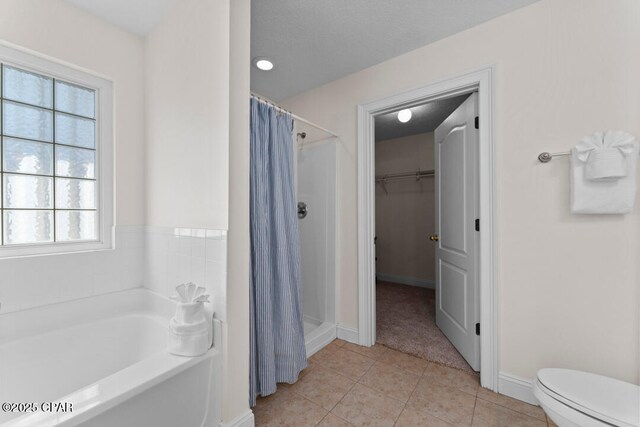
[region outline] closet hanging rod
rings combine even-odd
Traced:
[[[423,177],[429,177],[435,175],[435,169],[425,170],[424,171],[420,170],[412,172],[405,172],[401,173],[380,175],[376,176],[376,182],[386,182],[390,180],[412,178],[419,179]]]
[[[570,151],[566,151],[564,152],[559,152],[555,153],[543,152],[539,154],[538,159],[541,163],[546,163],[550,162],[553,158],[554,157],[564,156],[568,156],[572,153]]]
[[[272,106],[277,110],[281,112],[289,114],[293,118],[306,124],[316,128],[333,136],[337,138],[338,136],[337,134],[323,127],[312,122],[289,111],[279,106],[274,102],[267,98],[261,95],[251,92],[251,96],[255,98],[259,101],[268,104]]]

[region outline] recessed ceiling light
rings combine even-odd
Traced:
[[[256,57],[258,58],[254,58],[253,62],[256,67],[261,70],[266,71],[272,70],[274,67],[273,61],[271,59],[264,57]]]
[[[397,116],[398,120],[402,123],[405,123],[409,121],[412,117],[412,113],[410,109],[403,109],[398,112]]]

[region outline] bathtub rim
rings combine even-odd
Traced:
[[[129,366],[102,379],[79,389],[67,395],[53,400],[55,402],[70,402],[73,406],[73,412],[67,413],[46,413],[40,412],[18,416],[0,425],[0,427],[47,427],[51,426],[64,427],[77,426],[160,384],[170,378],[200,363],[211,363],[212,376],[209,380],[209,399],[212,399],[211,392],[211,382],[215,375],[215,366],[221,354],[215,348],[211,348],[204,355],[196,357],[182,357],[163,352],[159,352],[148,358]],[[100,385],[100,396],[98,401],[88,399],[82,395]]]
[[[219,412],[215,408],[219,401],[215,378],[220,376],[221,364],[220,350],[218,346],[222,332],[221,321],[213,319],[214,345],[204,355],[195,357],[184,357],[171,354],[167,351],[161,351],[70,393],[56,398],[52,402],[72,402],[74,411],[70,413],[45,413],[41,412],[19,415],[1,424],[0,427],[40,427],[56,425],[62,427],[76,426],[103,413],[200,363],[211,363],[208,393],[208,397],[213,403],[208,408],[205,417],[219,417]],[[142,315],[158,321],[166,318],[167,324],[175,309],[175,303],[162,295],[144,288],[135,288],[32,308],[14,312],[0,313],[0,345],[21,339],[35,337],[58,330],[101,321],[106,319],[133,315]],[[88,401],[81,396],[96,387],[100,387],[100,396],[98,400]]]
[[[157,293],[144,288],[135,288],[98,295],[40,306],[17,311],[2,313],[0,310],[0,345],[12,341],[45,334],[55,330],[71,327],[75,325],[95,322],[109,318],[131,314],[141,314],[169,319],[175,310],[175,303],[169,299]]]

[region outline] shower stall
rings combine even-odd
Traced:
[[[297,381],[300,372],[308,366],[306,359],[336,338],[337,332],[335,317],[336,229],[336,149],[335,134],[277,106],[253,93],[250,100],[250,190],[249,221],[251,248],[251,266],[249,299],[250,331],[249,399],[250,406],[256,406],[258,396],[267,396],[276,392],[278,383],[292,383]],[[304,131],[299,126],[309,126],[315,129]]]
[[[336,138],[327,138],[316,130],[304,130],[298,125],[296,131],[296,163],[298,214],[301,245],[301,282],[305,343],[308,357],[336,338],[336,220]]]

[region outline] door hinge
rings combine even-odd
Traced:
[[[475,230],[479,232],[480,230],[480,221],[478,217],[476,220],[475,218]]]
[[[476,116],[475,119],[475,129],[479,129],[479,116]]]
[[[478,335],[479,337],[480,333],[480,323],[476,323],[475,327],[476,331],[476,335]]]

